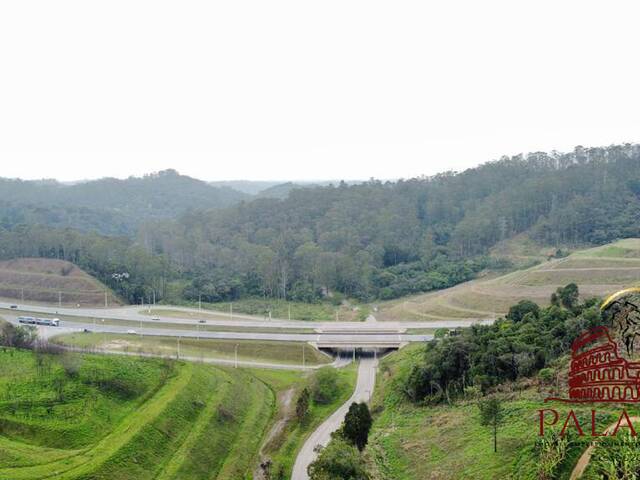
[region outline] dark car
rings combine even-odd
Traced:
[[[202,324],[207,322],[204,320],[199,320],[198,322]]]
[[[19,307],[16,305],[10,305],[10,308],[12,309],[16,309]]]

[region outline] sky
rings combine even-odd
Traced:
[[[55,178],[66,181],[110,176],[122,178],[170,168],[204,180],[289,180],[403,178],[467,168],[503,155],[640,141],[640,64],[637,60],[639,3],[630,1],[398,1],[352,0],[170,1],[114,0],[108,2],[32,0],[0,3],[0,177]]]

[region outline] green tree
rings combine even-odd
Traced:
[[[360,453],[355,447],[339,437],[334,437],[329,445],[321,450],[317,458],[308,468],[310,480],[369,480],[369,476],[366,471],[365,465]]]
[[[368,437],[372,422],[372,418],[366,402],[358,403],[353,402],[351,405],[345,417],[344,425],[342,431],[344,437],[357,447],[359,451],[362,451],[368,442]]]
[[[563,287],[559,287],[556,291],[557,296],[560,302],[565,308],[569,309],[573,309],[578,304],[579,296],[579,291],[578,287],[575,283],[571,283]]]
[[[539,315],[540,308],[537,304],[529,300],[521,300],[515,305],[511,306],[506,317],[507,318],[515,322],[519,322],[524,318],[526,314],[530,313],[537,319]]]
[[[296,417],[300,423],[304,422],[308,412],[310,400],[310,394],[309,389],[305,387],[300,394],[297,400],[296,405]]]
[[[313,400],[317,403],[326,404],[332,401],[335,397],[337,391],[338,377],[337,371],[331,367],[325,367],[316,371],[312,379],[311,386],[311,392]]]
[[[499,426],[504,422],[504,409],[501,400],[495,397],[479,402],[479,407],[481,423],[483,425],[492,427],[494,443],[494,452],[497,452],[497,434]]]

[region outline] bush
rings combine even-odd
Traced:
[[[309,476],[311,480],[368,480],[369,477],[366,471],[363,459],[357,449],[342,439],[335,437],[327,447],[322,449],[318,457],[308,468]]]
[[[336,397],[338,384],[338,373],[333,367],[324,367],[315,372],[311,384],[311,392],[314,402],[322,404],[326,404],[331,402]]]

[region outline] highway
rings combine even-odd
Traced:
[[[57,316],[87,317],[100,319],[123,320],[154,323],[156,318],[167,323],[195,325],[199,318],[205,319],[207,325],[227,327],[238,327],[290,329],[308,329],[312,331],[333,330],[343,329],[349,331],[362,329],[387,331],[391,330],[402,331],[409,329],[428,329],[466,327],[479,323],[488,324],[493,320],[460,319],[441,321],[425,321],[379,322],[373,321],[359,322],[311,321],[276,319],[271,319],[255,316],[206,310],[191,309],[182,307],[161,306],[151,307],[151,312],[155,309],[176,312],[170,316],[160,315],[150,315],[148,306],[143,307],[139,305],[113,308],[74,308],[19,304],[16,310],[9,309],[11,303],[0,302],[0,309],[7,309],[14,312],[32,312],[46,315]]]
[[[222,331],[218,332],[163,328],[156,328],[152,325],[144,325],[142,329],[122,326],[97,323],[66,322],[62,320],[59,327],[40,327],[39,330],[49,337],[59,333],[67,333],[87,330],[98,333],[134,334],[129,332],[133,331],[136,335],[184,337],[188,338],[275,341],[321,343],[329,349],[331,345],[340,346],[374,346],[378,343],[383,344],[393,343],[420,342],[430,340],[433,335],[383,334],[359,334],[346,331],[342,334],[306,333],[286,333],[276,332],[272,333],[237,331]],[[12,323],[17,324],[18,313],[8,313],[2,312],[1,316]]]
[[[377,360],[372,358],[361,358],[358,370],[358,375],[356,387],[352,396],[311,434],[299,452],[293,467],[292,480],[308,480],[307,467],[314,461],[317,456],[315,449],[317,445],[326,446],[329,442],[331,438],[331,433],[339,429],[350,406],[354,402],[368,402],[371,397],[375,384]]]

